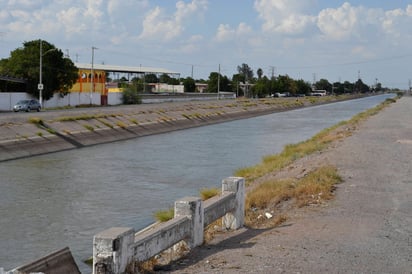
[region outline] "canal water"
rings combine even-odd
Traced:
[[[175,200],[185,196],[196,196],[202,188],[219,187],[222,179],[232,175],[236,169],[256,164],[263,156],[280,152],[286,144],[295,143],[305,140],[322,130],[378,104],[393,95],[380,95],[366,98],[272,114],[258,117],[157,135],[119,142],[7,162],[0,163],[0,267],[10,269],[38,258],[58,249],[69,246],[82,272],[87,274],[91,269],[81,261],[92,255],[92,243],[93,235],[112,226],[129,226],[138,229],[154,222],[153,213],[158,210],[171,208]]]

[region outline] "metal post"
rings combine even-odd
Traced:
[[[42,50],[42,41],[40,38],[40,49],[39,72],[39,83],[38,87],[39,93],[39,102],[41,107],[43,107],[43,103],[42,92],[43,88],[42,79],[42,59],[43,55]]]
[[[42,46],[42,41],[40,38],[40,46],[39,69],[39,82],[38,86],[39,94],[39,102],[41,107],[43,107],[43,99],[42,92],[44,88],[44,86],[42,82],[42,76],[43,56],[52,51],[58,50],[55,48],[50,49],[43,53]]]
[[[218,83],[217,87],[218,85],[217,90],[217,99],[219,99],[220,91],[220,65],[219,63],[218,76],[218,81],[217,85]]]
[[[91,81],[90,98],[90,105],[92,105],[92,98],[94,91],[94,50],[97,49],[96,47],[92,46],[92,56],[91,73]]]

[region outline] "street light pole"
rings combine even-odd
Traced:
[[[91,81],[90,98],[90,105],[92,105],[92,98],[94,91],[94,50],[97,49],[96,47],[92,46],[92,56],[91,73]]]
[[[44,87],[42,80],[42,72],[43,60],[43,56],[52,51],[58,50],[55,48],[50,49],[43,53],[42,45],[42,41],[40,38],[40,48],[39,67],[39,82],[38,86],[39,94],[39,102],[42,109],[43,105],[43,98],[42,94]]]
[[[217,98],[219,101],[220,97],[220,65],[219,63],[218,76],[217,91]]]
[[[40,54],[39,77],[39,82],[38,86],[39,94],[39,102],[42,109],[43,106],[43,102],[42,93],[43,89],[42,76],[42,59],[43,55],[42,50],[42,41],[40,38]]]

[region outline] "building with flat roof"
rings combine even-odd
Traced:
[[[131,79],[138,76],[150,74],[156,74],[157,76],[166,74],[172,77],[180,77],[180,73],[162,68],[146,67],[140,66],[138,67],[122,66],[99,64],[75,63],[75,65],[78,69],[78,77],[77,82],[72,86],[71,92],[88,93],[92,94],[99,93],[100,97],[101,105],[107,105],[107,96],[109,91],[107,83],[108,75],[111,74],[115,75],[126,74],[130,80]]]

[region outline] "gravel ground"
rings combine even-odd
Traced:
[[[412,107],[412,97],[404,97],[364,123],[353,134],[326,151],[303,159],[282,172],[294,176],[303,170],[323,164],[331,164],[336,166],[344,180],[337,188],[335,199],[321,206],[299,209],[288,214],[288,220],[280,226],[272,229],[252,229],[244,228],[234,232],[218,234],[211,243],[193,250],[187,257],[172,264],[168,271],[158,271],[164,273],[412,273],[412,124],[410,120],[410,111]]]

